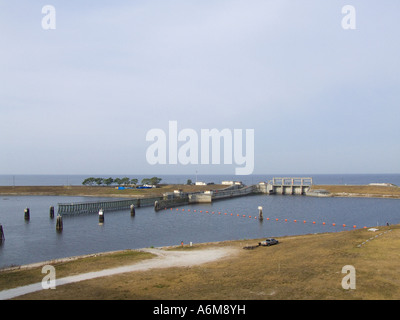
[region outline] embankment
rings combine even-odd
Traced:
[[[400,199],[400,187],[395,186],[375,185],[313,185],[310,191],[317,190],[325,190],[329,192],[329,196],[338,197],[356,197],[379,198]]]
[[[162,196],[163,193],[172,192],[179,189],[185,192],[199,192],[213,189],[215,190],[225,188],[227,187],[223,185],[202,186],[188,185],[177,185],[174,184],[170,185],[162,185],[158,188],[144,189],[127,189],[119,190],[114,187],[96,186],[0,186],[0,195],[36,195],[59,196],[81,196],[104,197],[147,197]]]

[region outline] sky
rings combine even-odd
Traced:
[[[185,129],[198,133],[199,140],[203,129],[227,130],[233,134],[235,129],[242,129],[244,142],[246,129],[254,130],[253,174],[278,173],[330,174],[335,173],[400,173],[400,76],[400,21],[398,17],[400,2],[396,0],[328,0],[220,0],[62,1],[0,0],[0,174],[194,174],[232,174],[242,165],[236,162],[226,164],[222,155],[219,163],[211,164],[195,163],[149,163],[145,153],[158,140],[148,141],[145,136],[153,129],[165,132],[168,153],[172,135],[169,131],[169,122],[177,123],[178,133]],[[355,18],[355,29],[345,29],[342,22]],[[351,17],[341,11],[345,5],[351,5],[355,11]],[[42,8],[47,5],[53,6],[55,15],[51,17]],[[48,25],[55,20],[55,29],[44,29],[42,22]],[[177,142],[178,149],[186,143],[182,140]],[[246,141],[241,152],[245,155]],[[200,139],[197,152],[201,153]]]

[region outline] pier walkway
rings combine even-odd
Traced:
[[[87,202],[73,203],[58,203],[58,214],[63,215],[90,213],[97,212],[101,209],[109,211],[112,211],[129,209],[132,204],[136,207],[153,206],[155,201],[163,199],[161,197],[154,197],[150,198],[138,198],[128,199],[108,200]]]

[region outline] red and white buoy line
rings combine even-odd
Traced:
[[[260,220],[258,215],[251,215],[235,213],[229,213],[225,211],[215,211],[194,209],[182,208],[183,209],[175,208],[170,208],[169,210],[165,208],[165,210],[172,211],[180,212],[197,213],[204,213],[213,215],[230,216],[234,217],[247,218],[255,220]],[[311,221],[301,220],[294,219],[294,220],[275,218],[270,218],[268,217],[261,220],[268,221],[273,221],[277,222],[282,221],[286,223],[292,222],[295,223],[300,223],[304,224],[308,223],[314,225],[321,224],[324,226],[330,225],[334,227],[338,226],[342,226],[343,228],[350,227],[345,224],[330,223],[324,222],[326,221],[321,222]],[[354,224],[351,228],[355,229],[358,227]],[[365,225],[363,228],[367,228]]]

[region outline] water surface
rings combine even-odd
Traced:
[[[54,205],[57,213],[57,203],[100,200],[105,198],[41,196],[1,196],[0,201],[0,222],[3,226],[6,240],[0,246],[0,267],[24,264],[71,256],[107,251],[156,246],[176,245],[181,243],[249,239],[271,236],[275,237],[322,232],[333,232],[352,229],[354,225],[359,228],[400,222],[400,200],[388,199],[342,198],[318,198],[302,196],[256,195],[226,200],[220,200],[210,204],[198,204],[155,212],[153,207],[136,208],[136,217],[131,217],[129,210],[105,212],[105,224],[99,224],[97,213],[63,217],[64,230],[60,233],[55,230],[56,219],[49,219],[49,207]],[[263,223],[254,217],[258,214],[258,205],[263,207]],[[26,207],[30,207],[30,221],[24,221],[24,211]]]

